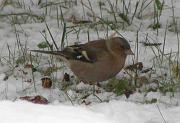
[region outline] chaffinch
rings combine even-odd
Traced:
[[[118,73],[119,73],[124,66],[127,55],[133,55],[133,53],[128,42],[128,41],[123,38],[119,37],[114,37],[107,39],[103,39],[91,41],[87,43],[83,44],[68,46],[63,50],[61,51],[51,51],[33,50],[31,51],[37,52],[56,55],[60,57],[63,61],[65,61],[75,75],[81,80],[85,83],[94,84],[97,82],[99,82],[107,80],[113,77]]]

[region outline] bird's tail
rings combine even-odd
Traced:
[[[64,57],[66,57],[65,54],[62,53],[62,51],[51,51],[37,50],[31,50],[29,51],[35,52],[47,54],[56,55]]]

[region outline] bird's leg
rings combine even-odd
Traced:
[[[95,87],[97,85],[93,84],[93,94],[92,92],[93,96],[94,96],[101,102],[103,102],[102,99],[101,99],[94,93],[96,92]]]
[[[95,97],[95,92],[96,92],[95,88],[95,84],[93,84],[93,94]]]

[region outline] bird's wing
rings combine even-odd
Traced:
[[[79,61],[93,63],[97,61],[97,56],[96,52],[97,53],[95,48],[91,47],[85,47],[85,45],[83,44],[79,45],[75,45],[67,47],[62,51],[61,52],[65,55],[67,59],[73,60],[77,60]]]

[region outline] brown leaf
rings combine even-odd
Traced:
[[[36,104],[48,104],[48,100],[42,96],[38,95],[36,96],[28,96],[20,97],[21,100],[25,100]]]
[[[45,77],[41,79],[42,83],[42,87],[47,88],[51,88],[52,84],[52,80],[48,77]]]

